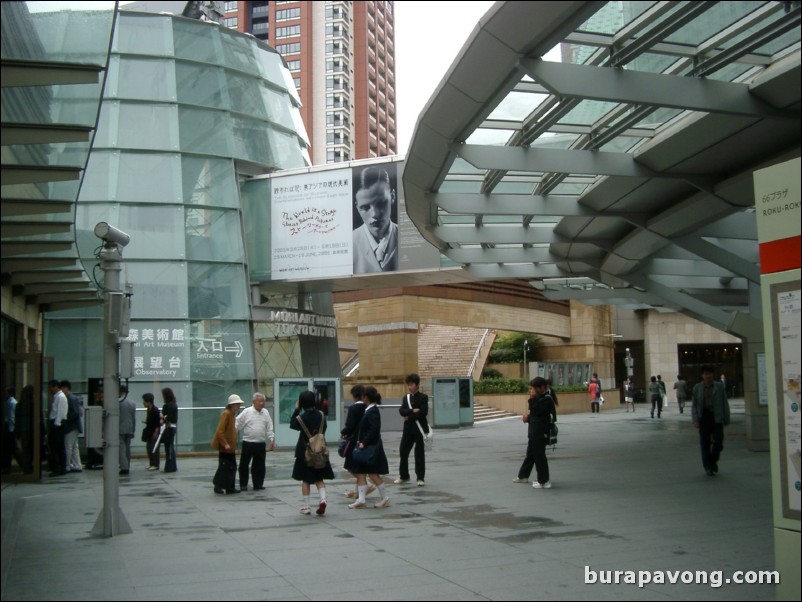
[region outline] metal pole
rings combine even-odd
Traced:
[[[527,381],[528,383],[528,373],[527,354],[528,340],[525,340],[524,345],[524,377]]]
[[[111,325],[111,317],[112,293],[121,293],[120,278],[122,255],[122,248],[115,243],[105,242],[103,250],[100,252],[101,268],[104,272],[104,306],[104,354],[103,375],[104,409],[103,430],[104,434],[103,495],[103,507],[93,529],[92,534],[108,537],[133,532],[119,507],[119,405],[118,356],[119,332],[118,325]]]

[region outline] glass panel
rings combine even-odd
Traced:
[[[505,179],[494,188],[493,192],[497,194],[532,194],[534,186],[534,182],[508,181]]]
[[[128,153],[119,153],[119,176],[118,189],[114,198],[123,201],[131,201],[147,203],[181,203],[181,169],[180,156],[176,153],[162,154],[150,154]]]
[[[175,67],[177,95],[179,103],[197,105],[218,108],[224,108],[230,106],[225,85],[224,71],[218,67],[177,61]]]
[[[113,2],[74,3],[82,6],[71,7],[70,3],[36,2],[3,2],[2,7],[2,18],[4,30],[17,32],[27,43],[3,45],[2,53],[4,59],[32,60],[58,62],[71,62],[106,65],[115,5]]]
[[[295,129],[295,123],[291,109],[291,103],[288,95],[279,92],[268,87],[260,86],[261,92],[268,109],[269,119],[273,122],[291,129]]]
[[[232,156],[229,134],[231,127],[229,114],[224,112],[183,107],[178,108],[181,148],[197,153],[206,153],[219,156]]]
[[[271,130],[269,137],[274,150],[273,155],[277,160],[279,169],[289,169],[299,167],[303,167],[309,165],[302,151],[301,143],[296,135],[276,130]]]
[[[236,158],[251,161],[265,165],[276,166],[278,163],[271,148],[271,139],[273,132],[267,135],[265,124],[231,115],[231,128],[233,139],[233,151],[231,155]]]
[[[4,122],[19,123],[33,123],[95,126],[101,97],[101,83],[96,84],[53,86],[19,87],[10,87],[2,88],[2,101],[0,111]]]
[[[56,373],[62,375],[93,375],[102,376],[103,354],[103,345],[98,342],[103,340],[103,322],[99,319],[72,319],[64,320],[47,320],[47,326],[44,330],[44,345],[48,356],[58,358],[56,365]]]
[[[244,262],[244,254],[241,241],[242,236],[238,211],[230,210],[225,211],[205,209],[198,207],[186,207],[185,212],[185,227],[187,259],[194,260]]]
[[[122,254],[127,262],[133,259],[163,259],[167,257],[184,259],[184,238],[173,234],[180,231],[184,224],[182,207],[139,206],[98,203],[79,203],[75,224],[78,246],[83,257],[91,257],[100,242],[94,234],[95,225],[100,222],[107,222],[117,227],[131,237],[131,241]]]
[[[226,85],[229,91],[231,105],[230,106],[231,110],[250,116],[263,119],[267,119],[268,115],[266,106],[261,95],[256,93],[261,86],[260,80],[231,72],[227,70],[226,75]]]
[[[260,62],[257,58],[254,51],[254,46],[250,39],[241,35],[221,30],[220,35],[223,51],[224,65],[231,68],[251,74],[258,75],[261,73]]]
[[[172,24],[175,56],[211,65],[220,64],[220,58],[223,54],[219,36],[220,34],[217,28],[204,23],[182,19],[173,19]]]
[[[454,193],[458,192],[471,193],[480,193],[482,181],[447,180],[439,187],[439,192],[444,193]]]
[[[463,159],[458,157],[453,162],[449,170],[449,174],[460,174],[477,175],[486,173],[484,169],[477,168]]]
[[[188,268],[188,276],[189,314],[191,318],[198,319],[213,317],[219,319],[247,319],[249,315],[248,300],[249,293],[243,265],[191,263]]]
[[[117,32],[114,38],[114,51],[122,53],[168,56],[173,56],[172,18],[158,15],[148,15],[120,12],[117,22]]]
[[[766,2],[744,1],[739,2],[723,2],[717,3],[708,10],[700,17],[692,21],[666,38],[666,41],[696,46],[756,9]],[[757,25],[745,35],[759,28],[763,25]]]
[[[512,120],[521,122],[539,106],[549,95],[523,92],[510,92],[498,105],[488,117],[490,119]]]
[[[173,60],[145,59],[132,58],[124,57],[119,62],[119,71],[117,77],[117,96],[125,98],[142,99],[157,101],[176,101],[174,64]]]
[[[495,145],[504,146],[510,139],[516,130],[513,129],[497,129],[479,128],[481,129],[476,129],[466,141],[467,144],[478,144]]]
[[[126,263],[129,281],[135,286],[135,296],[132,301],[131,310],[133,319],[169,318],[175,319],[188,317],[187,263],[177,261],[171,261],[160,262]]]
[[[117,130],[118,145],[122,148],[164,150],[178,150],[177,109],[174,105],[152,104],[139,104],[121,103],[119,107],[119,126]],[[134,123],[137,127],[129,127]]]
[[[615,103],[591,100],[583,100],[580,104],[559,120],[559,123],[568,124],[592,125],[601,117],[606,114],[617,106]]]
[[[183,156],[181,160],[181,169],[183,177],[183,203],[194,205],[228,207],[239,207],[238,191],[233,162],[226,159],[206,158]]]
[[[257,47],[256,52],[260,60],[260,75],[272,83],[280,87],[286,88],[286,82],[285,75],[286,70],[283,65],[279,54],[273,51],[261,47]]]
[[[252,282],[270,280],[271,274],[270,249],[271,241],[270,237],[271,229],[270,203],[271,185],[271,180],[265,179],[254,179],[244,183],[241,188],[244,231],[244,237],[248,252],[249,270],[249,276]]]
[[[128,234],[131,238],[130,244],[124,248],[124,256],[126,260],[135,259],[162,259],[166,258],[183,259],[185,255],[185,246],[181,236],[175,236],[183,227],[183,209],[178,206],[143,206],[119,205],[119,216],[116,222],[110,222]],[[92,229],[96,223],[103,220],[98,219],[91,225]]]

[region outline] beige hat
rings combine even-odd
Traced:
[[[227,406],[233,405],[236,404],[242,404],[244,403],[242,399],[237,395],[235,394],[231,394],[228,399]]]

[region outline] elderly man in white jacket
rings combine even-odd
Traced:
[[[242,411],[236,418],[236,429],[242,432],[242,448],[239,469],[240,490],[246,491],[248,484],[248,475],[249,463],[251,467],[253,490],[263,490],[266,471],[266,452],[275,449],[275,442],[273,424],[270,414],[264,407],[266,399],[262,393],[256,391],[252,398],[252,406]]]

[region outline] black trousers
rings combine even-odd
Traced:
[[[219,461],[217,470],[213,479],[213,483],[216,488],[221,488],[227,491],[233,491],[236,487],[236,480],[237,466],[235,454],[229,453],[219,452]]]
[[[704,410],[699,425],[699,432],[701,453],[703,466],[705,470],[716,470],[717,466],[723,446],[724,433],[723,428],[723,423],[716,423],[712,411]]]
[[[519,470],[518,477],[521,479],[528,479],[534,467],[536,469],[537,481],[542,484],[549,482],[550,478],[548,462],[546,455],[546,448],[548,440],[548,433],[538,430],[529,434],[526,456]]]
[[[266,473],[265,463],[266,457],[266,442],[253,442],[243,441],[239,467],[239,480],[241,489],[245,489],[248,484],[248,470],[250,464],[253,487],[263,487]]]
[[[425,480],[425,455],[423,435],[413,422],[411,426],[405,425],[400,444],[400,453],[399,478],[406,480],[410,478],[408,462],[410,452],[415,446],[415,472],[418,480]]]
[[[51,463],[51,471],[57,474],[65,474],[67,469],[67,463],[65,443],[65,427],[51,423],[50,437],[48,443],[50,449]]]

